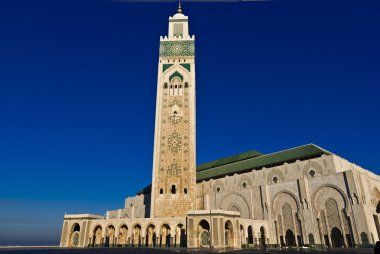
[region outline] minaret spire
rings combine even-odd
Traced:
[[[182,13],[181,4],[181,0],[178,0],[178,8],[177,13]]]

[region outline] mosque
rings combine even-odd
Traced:
[[[380,204],[380,180],[379,176],[313,144],[306,145],[268,154],[252,151],[213,161],[196,166],[196,120],[195,37],[189,35],[188,20],[179,6],[177,13],[169,19],[169,28],[168,35],[160,38],[155,125],[152,184],[144,188],[134,196],[125,198],[125,207],[117,210],[107,211],[105,216],[90,214],[65,214],[60,243],[60,247],[91,247],[95,246],[116,247],[165,247],[212,248],[217,249],[232,248],[236,249],[260,246],[304,246],[349,247],[370,245],[379,240],[380,230],[379,218]]]

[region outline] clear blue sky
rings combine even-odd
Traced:
[[[155,105],[159,36],[167,33],[168,17],[176,12],[176,3],[129,3],[101,0],[0,0],[0,244],[58,244],[64,213],[93,213],[104,214],[106,210],[122,208],[125,197],[134,193],[151,182]],[[372,171],[380,173],[379,95],[380,73],[380,0],[279,0],[270,2],[220,3],[183,3],[184,14],[189,15],[191,34],[196,34],[197,90],[197,164],[250,150],[268,153],[310,143],[314,143]]]

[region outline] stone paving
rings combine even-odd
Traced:
[[[207,249],[201,249],[197,250],[191,249],[173,249],[157,248],[153,249],[149,248],[79,248],[75,249],[61,248],[0,248],[1,254],[9,253],[14,254],[153,254],[176,253],[189,253],[187,254],[195,253],[199,254],[214,253],[229,253],[246,254],[250,253],[255,254],[275,254],[279,253],[290,254],[302,253],[315,254],[343,253],[356,254],[367,254],[374,253],[372,249],[326,249],[322,250],[298,249],[300,250],[292,249],[271,249],[261,250],[257,249],[247,250],[233,250],[215,251],[211,251]]]

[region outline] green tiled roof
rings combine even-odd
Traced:
[[[210,162],[205,163],[197,166],[197,170],[196,177],[198,182],[205,180],[219,178],[237,173],[247,172],[248,171],[265,167],[269,168],[275,166],[280,165],[286,162],[289,163],[299,160],[303,160],[318,157],[324,154],[329,155],[332,153],[313,144],[306,145],[266,155],[255,151],[248,152],[240,154]],[[137,193],[138,194],[146,194],[151,192],[151,184]]]
[[[256,151],[251,151],[247,152],[239,154],[225,158],[223,158],[213,161],[202,164],[197,166],[197,171],[201,171],[207,169],[224,165],[237,162],[240,161],[256,157],[263,155],[265,155],[261,153]]]
[[[264,155],[259,156],[241,161],[236,162],[215,167],[206,167],[202,165],[198,166],[196,178],[197,178],[197,182],[208,179],[213,178],[217,178],[232,174],[239,173],[255,169],[260,169],[264,167],[270,167],[283,164],[283,163],[288,162],[288,163],[293,162],[297,160],[302,160],[321,156],[323,154],[331,154],[331,153],[313,144],[312,144],[302,146],[278,152],[270,154]]]

